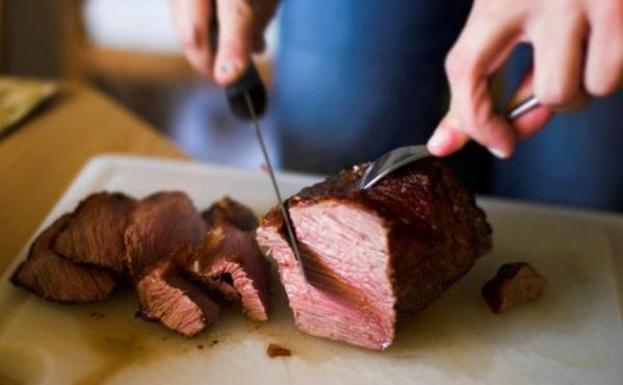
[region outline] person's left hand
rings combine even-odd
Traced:
[[[449,111],[428,142],[428,148],[435,156],[449,155],[464,146],[469,139],[474,139],[499,158],[507,158],[512,154],[516,141],[528,138],[542,128],[557,110],[574,109],[584,104],[592,97],[604,96],[618,90],[623,78],[623,0],[475,0],[469,19],[461,35],[446,59],[446,68],[452,96]],[[495,110],[489,84],[492,76],[502,65],[518,42],[530,42],[535,50],[533,72],[528,75],[513,99],[514,104],[534,94],[542,105],[511,122]]]

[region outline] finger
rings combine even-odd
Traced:
[[[208,27],[211,16],[211,7],[210,0],[171,0],[175,23],[177,27],[178,41],[179,39],[184,54],[190,63],[201,75],[212,77],[212,64],[213,56],[208,37]]]
[[[217,10],[220,28],[219,33],[219,48],[216,57],[215,71],[214,75],[216,82],[222,85],[229,84],[237,79],[244,71],[249,62],[255,36],[255,20],[254,11],[248,1],[242,0],[218,0],[217,5]]]
[[[427,143],[427,147],[431,154],[441,157],[447,156],[462,148],[469,141],[469,137],[465,132],[451,128],[458,126],[458,124],[455,117],[449,115],[442,120]]]
[[[541,104],[535,108],[512,120],[511,122],[517,140],[525,140],[540,130],[554,115],[554,110],[550,107]],[[531,70],[524,78],[511,100],[509,104],[511,108],[516,106],[533,95],[533,73]]]
[[[582,86],[583,61],[584,55],[583,51],[587,30],[587,24],[580,10],[569,11],[565,9],[552,8],[546,11],[530,33],[534,48],[534,68],[535,74],[534,87],[535,95],[541,104],[559,109],[571,108],[582,96]],[[565,17],[553,17],[565,12]],[[553,24],[551,20],[559,20]]]
[[[606,96],[616,91],[623,81],[623,1],[611,1],[603,2],[602,6],[589,9],[589,19],[591,26],[588,47],[587,60],[584,77],[584,85],[589,94],[596,96]]]
[[[495,155],[502,158],[510,156],[514,147],[514,134],[508,122],[501,116],[495,113],[493,100],[489,90],[489,78],[507,58],[520,36],[520,24],[522,15],[509,12],[504,20],[481,9],[472,14],[461,36],[449,54],[446,63],[452,98],[450,111],[442,123],[454,131],[461,131],[489,149]],[[466,143],[462,140],[453,142],[454,146]],[[443,148],[451,149],[449,145]]]

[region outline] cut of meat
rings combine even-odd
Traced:
[[[415,314],[437,298],[453,283],[469,271],[477,258],[491,248],[491,232],[483,211],[476,207],[473,195],[463,188],[448,169],[437,159],[427,158],[400,169],[367,190],[359,190],[357,184],[366,166],[356,166],[309,188],[289,199],[289,211],[303,257],[308,283],[304,279],[284,234],[282,219],[278,210],[271,211],[263,220],[257,235],[258,242],[276,262],[298,329],[307,333],[371,349],[385,349],[393,342],[397,320],[402,316]]]
[[[268,266],[260,251],[252,233],[257,227],[258,223],[255,214],[247,207],[228,197],[224,197],[209,208],[202,215],[209,228],[202,243],[183,261],[187,271],[213,291],[218,291],[223,299],[238,306],[251,320],[264,321],[268,319]]]
[[[12,283],[17,286],[23,287],[48,300],[69,303],[84,303],[104,300],[109,297],[116,286],[116,282],[110,273],[96,267],[76,264],[51,250],[51,244],[59,232],[70,221],[70,215],[66,214],[55,221],[51,226],[46,229],[36,238],[31,247],[26,261],[21,263],[11,278]]]
[[[50,300],[79,303],[105,300],[117,285],[115,278],[127,278],[134,283],[139,300],[140,308],[137,314],[142,318],[157,321],[182,335],[190,337],[204,330],[219,318],[220,306],[209,296],[213,294],[238,304],[252,320],[266,320],[268,303],[267,261],[263,257],[254,238],[257,219],[250,209],[226,196],[204,213],[205,221],[186,194],[179,192],[162,192],[154,194],[138,202],[120,193],[101,192],[89,196],[80,203],[74,212],[64,215],[38,236],[31,247],[27,260],[21,264],[11,278],[12,282]],[[207,224],[211,225],[211,231],[206,234]]]
[[[205,225],[200,215],[187,195],[181,192],[160,192],[152,195],[138,202],[131,214],[131,221],[125,233],[126,259],[130,273],[135,282],[140,306],[139,314],[151,320],[157,320],[167,327],[187,336],[196,334],[212,323],[218,316],[218,306],[182,275],[182,271],[177,264],[178,254],[183,254],[191,250],[200,239],[205,230]]]
[[[85,263],[110,269],[120,275],[125,274],[124,252],[125,254],[124,234],[129,218],[130,213],[136,201],[120,193],[101,192],[91,195],[81,202],[71,216],[67,224],[58,235],[54,244],[54,249],[60,254],[78,263]]]
[[[258,225],[258,220],[256,215],[249,208],[226,196],[213,204],[201,214],[205,221],[209,226],[220,221],[224,221],[229,223],[243,231],[252,231],[256,229]]]
[[[205,230],[205,225],[200,215],[187,195],[181,192],[160,192],[152,195],[138,202],[131,214],[131,218],[125,234],[125,241],[126,253],[125,258],[131,276],[136,280],[140,279],[145,269],[156,262],[168,257],[179,248],[186,245],[193,245],[200,241]]]
[[[137,283],[137,290],[141,307],[138,314],[142,317],[149,320],[157,320],[165,326],[187,337],[193,336],[204,330],[218,319],[220,315],[220,307],[194,283],[185,278],[182,271],[175,262],[175,256],[157,263],[147,270],[150,271]]]
[[[225,300],[242,306],[243,311],[251,320],[264,321],[268,319],[268,269],[267,262],[262,255],[255,240],[252,235],[237,228],[223,220],[218,220],[209,230],[202,243],[185,262],[186,268],[194,276],[208,287],[221,293]]]
[[[515,306],[538,299],[542,296],[546,285],[546,281],[529,263],[519,262],[502,265],[495,276],[483,286],[482,294],[491,309],[495,313],[501,313]]]

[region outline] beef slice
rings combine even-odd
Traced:
[[[54,250],[75,262],[97,266],[109,269],[119,275],[126,275],[126,270],[124,260],[125,251],[124,234],[129,221],[131,211],[135,204],[135,200],[120,193],[101,192],[91,195],[80,203],[56,238],[54,245]]]
[[[77,264],[53,251],[51,246],[55,238],[70,221],[71,216],[67,214],[57,219],[52,225],[47,228],[36,238],[31,246],[26,260],[19,265],[11,278],[13,284],[27,289],[47,300],[66,303],[85,303],[106,300],[118,284],[108,271],[93,266]]]
[[[141,278],[147,268],[159,261],[168,257],[182,246],[193,245],[200,241],[205,231],[205,224],[189,197],[184,192],[159,192],[143,199],[137,203],[130,216],[130,222],[126,230],[124,240],[126,250],[125,261],[131,276],[137,281]]]
[[[224,299],[241,307],[243,312],[252,320],[263,321],[268,319],[269,296],[268,291],[268,264],[261,253],[253,235],[238,228],[225,220],[217,220],[209,229],[202,242],[194,251],[185,263],[187,270],[195,277],[209,288],[220,292]]]

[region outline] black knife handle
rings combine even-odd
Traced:
[[[256,67],[252,61],[251,61],[242,77],[234,83],[226,87],[226,95],[230,109],[234,115],[241,119],[246,120],[252,119],[245,97],[245,92],[249,95],[256,117],[262,116],[266,109],[267,101],[266,91]]]
[[[245,99],[245,92],[249,95],[256,117],[262,116],[266,109],[267,103],[267,98],[266,91],[253,60],[251,60],[242,76],[234,83],[229,85],[225,88],[228,104],[231,111],[235,116],[243,120],[251,120],[252,117]],[[218,44],[219,26],[215,1],[212,1],[212,18],[210,26],[209,36],[211,45],[214,55],[216,55]]]

